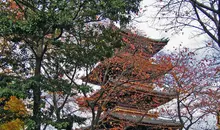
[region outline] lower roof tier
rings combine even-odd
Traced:
[[[159,116],[158,118],[154,117],[149,117],[149,115],[148,114],[144,115],[138,115],[130,113],[113,112],[109,112],[108,114],[103,121],[104,122],[111,123],[109,124],[114,124],[114,126],[121,126],[121,124],[124,124],[127,128],[134,129],[139,127],[142,128],[146,128],[150,130],[170,129],[176,129],[174,130],[181,128],[181,126],[180,122],[175,121],[166,119],[161,119]],[[126,126],[129,125],[130,125],[130,127]]]
[[[130,87],[128,88],[124,86],[123,87],[119,87],[114,89],[110,89],[100,88],[102,89],[91,95],[91,96],[87,101],[95,101],[98,99],[97,105],[102,104],[103,100],[106,104],[105,108],[111,109],[115,107],[116,106],[120,106],[130,108],[140,108],[144,110],[145,111],[155,108],[168,102],[174,98],[175,98],[175,94],[160,92],[153,90],[146,91],[136,89],[139,87],[134,88]],[[80,104],[84,104],[85,107],[86,102],[84,99]]]

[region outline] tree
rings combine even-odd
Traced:
[[[61,110],[66,103],[68,98],[77,94],[77,88],[74,82],[75,71],[83,67],[88,70],[98,61],[110,56],[113,52],[114,48],[120,47],[122,43],[120,39],[117,31],[113,31],[111,28],[96,24],[97,21],[101,21],[105,19],[109,19],[113,21],[120,21],[121,24],[125,24],[129,22],[130,18],[128,15],[133,12],[137,12],[138,10],[140,0],[114,0],[110,1],[98,0],[83,0],[63,1],[53,0],[45,1],[11,0],[1,1],[0,9],[1,7],[0,29],[1,45],[1,71],[8,76],[18,76],[23,85],[19,86],[27,97],[33,100],[33,115],[31,119],[35,122],[30,129],[40,130],[42,123],[47,124],[52,124],[54,118],[41,111],[45,103],[42,97],[42,93],[47,93],[52,92],[52,96],[58,92],[65,97],[61,106],[57,106],[55,102],[49,111],[56,114],[56,119],[57,123],[60,123],[62,117],[59,117]],[[41,116],[47,116],[47,120],[43,120]],[[10,70],[9,73],[5,73],[5,69],[6,70]],[[59,129],[64,125],[62,125],[57,127]],[[62,118],[68,119],[66,116]],[[67,77],[62,77],[63,74]]]
[[[169,104],[169,106],[161,108],[162,113],[165,115],[175,119],[179,119],[180,123],[182,124],[184,129],[188,130],[192,128],[195,124],[200,122],[207,115],[211,113],[217,116],[219,105],[219,91],[219,87],[215,86],[211,86],[216,79],[212,80],[216,72],[216,68],[209,65],[216,61],[205,58],[200,61],[196,60],[196,53],[190,51],[186,47],[177,54],[172,54],[172,56],[169,56],[172,60],[174,68],[170,72],[166,74],[156,82],[161,88],[165,88],[174,89],[177,94],[175,102],[174,101],[171,108]],[[210,127],[212,126],[207,126]]]
[[[19,77],[12,76],[8,76],[4,74],[1,73],[0,76],[0,100],[0,129],[2,130],[6,129],[6,130],[14,128],[14,129],[19,130],[24,127],[24,122],[28,117],[28,112],[22,99],[26,97],[25,92],[20,86],[22,86],[22,82],[19,78]]]
[[[207,34],[214,43],[217,43],[218,47],[220,47],[220,17],[220,1],[218,0],[206,0],[202,1],[194,0],[161,0],[157,2],[156,2],[155,6],[159,9],[158,14],[154,17],[160,20],[166,20],[165,24],[162,23],[163,26],[164,24],[165,30],[177,30],[177,31],[181,30],[185,27],[191,27],[200,31],[198,34]]]
[[[83,96],[77,99],[78,103],[81,108],[85,108],[92,112],[91,119],[91,125],[89,126],[92,130],[101,128],[105,128],[105,125],[101,123],[105,115],[115,107],[117,103],[128,103],[133,107],[137,107],[145,111],[145,115],[147,114],[152,117],[157,117],[157,113],[148,114],[148,109],[149,103],[145,101],[145,104],[139,102],[146,98],[146,92],[138,93],[137,90],[142,89],[146,90],[150,92],[153,91],[154,87],[152,84],[154,80],[166,73],[172,69],[172,65],[167,60],[169,59],[163,59],[161,58],[160,62],[156,63],[150,57],[161,49],[167,42],[158,41],[158,43],[155,41],[151,41],[145,37],[139,36],[128,31],[123,33],[123,39],[127,44],[120,50],[116,51],[113,57],[107,59],[102,62],[86,77],[83,80],[90,83],[97,84],[101,86],[100,90],[91,94],[91,91],[86,90],[82,92]],[[127,125],[126,121],[121,120],[109,123],[116,129],[123,129],[129,126],[136,125],[131,123]],[[151,99],[146,100],[150,102],[151,102]]]

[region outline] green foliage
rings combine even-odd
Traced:
[[[24,94],[25,90],[26,89],[22,88],[22,81],[18,78],[20,77],[9,76],[1,74],[0,75],[0,98],[10,98],[10,96],[16,96],[20,98],[24,98],[27,96]]]
[[[88,93],[93,91],[92,87],[87,85],[78,85],[78,91],[81,93]]]
[[[25,129],[28,130],[33,130],[36,124],[35,123],[32,119],[28,118],[29,119],[26,119],[24,123],[25,123],[26,127]]]
[[[41,123],[51,124],[59,128],[66,125],[65,121],[58,125],[50,123],[51,121],[65,119],[65,115],[61,116],[60,114],[65,105],[69,97],[76,96],[78,91],[87,93],[93,90],[85,86],[79,86],[75,83],[76,71],[83,68],[88,71],[99,61],[112,56],[115,48],[120,48],[123,44],[120,34],[120,30],[114,29],[110,26],[106,26],[102,25],[102,20],[110,20],[119,22],[126,25],[130,19],[129,14],[138,11],[140,0],[72,0],[68,1],[64,0],[48,0],[44,1],[40,0],[31,1],[27,0],[13,0],[11,1],[1,1],[0,20],[0,46],[0,72],[6,69],[11,70],[7,73],[4,73],[4,77],[0,76],[0,97],[5,97],[16,96],[22,98],[30,98],[33,102],[31,109],[33,109],[33,116],[30,120],[25,122],[29,129],[40,129]],[[45,108],[47,103],[46,99],[42,98],[42,93],[47,93],[52,99],[53,103],[49,105],[49,108]],[[71,119],[67,117],[68,121],[83,123],[84,119],[76,120],[81,117],[71,115]],[[56,97],[65,98],[60,107]],[[42,113],[41,109],[48,109]]]

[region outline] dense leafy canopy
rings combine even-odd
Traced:
[[[5,0],[0,2],[0,51],[0,71],[1,75],[0,80],[0,90],[0,98],[7,100],[1,105],[1,109],[7,106],[11,98],[16,99],[27,98],[31,101],[29,110],[32,110],[33,116],[28,120],[24,118],[20,120],[15,119],[11,123],[17,123],[24,119],[28,128],[38,130],[43,124],[45,129],[50,124],[59,129],[63,128],[68,129],[72,129],[72,123],[77,121],[80,125],[85,119],[77,116],[72,113],[61,113],[64,108],[71,97],[77,95],[79,88],[74,80],[76,77],[76,71],[82,68],[88,71],[99,61],[111,56],[115,48],[121,47],[123,43],[118,29],[113,29],[110,23],[107,25],[103,24],[103,20],[107,21],[120,22],[120,24],[127,24],[130,20],[130,13],[138,12],[140,0],[113,0],[109,1],[101,0],[37,0],[33,1],[25,0]],[[48,103],[48,97],[53,101]],[[4,129],[8,124],[3,124]],[[43,111],[45,107],[47,111]]]

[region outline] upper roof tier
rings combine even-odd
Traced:
[[[128,52],[133,54],[135,52],[142,52],[146,55],[150,57],[152,56],[161,50],[167,44],[169,40],[167,39],[161,38],[163,39],[153,39],[149,38],[133,33],[129,30],[125,30],[127,31],[122,31],[122,36],[125,43],[127,44],[125,48],[122,49],[122,52]]]
[[[130,31],[122,31],[121,35],[126,44],[122,49],[119,49],[115,50],[114,56],[103,61],[87,76],[89,77],[84,77],[83,80],[94,84],[101,84],[104,82],[103,79],[108,80],[111,78],[116,79],[119,75],[123,76],[123,80],[126,77],[138,79],[138,80],[142,79],[146,79],[147,76],[149,80],[150,79],[154,77],[152,76],[158,75],[165,70],[167,70],[170,65],[170,64],[164,62],[164,65],[153,63],[152,59],[150,59],[152,56],[158,52],[167,44],[168,40],[164,39],[160,40],[155,40],[142,36],[135,34]]]

